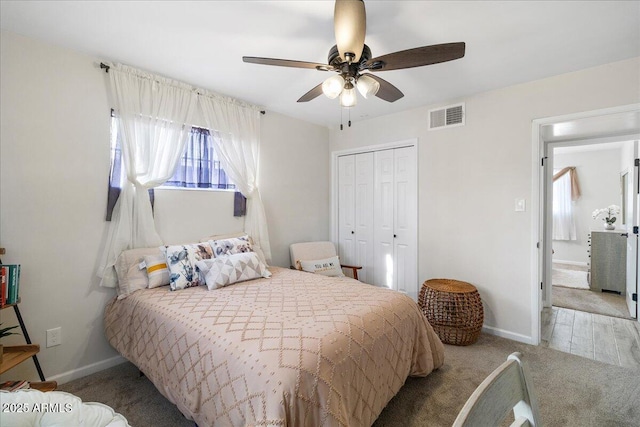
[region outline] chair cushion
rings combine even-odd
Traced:
[[[329,258],[318,260],[301,260],[297,261],[297,265],[300,265],[299,269],[309,272],[323,275],[333,277],[342,277],[345,275],[342,271],[338,257],[334,256]]]

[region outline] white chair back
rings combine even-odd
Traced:
[[[337,255],[335,247],[333,243],[329,241],[320,241],[316,242],[309,242],[295,243],[290,245],[291,267],[298,268],[296,262],[300,260],[317,260],[329,258]]]
[[[510,355],[507,360],[482,382],[470,397],[454,422],[453,427],[467,427],[476,426],[480,427],[497,426],[504,420],[511,410],[513,410],[515,420],[512,426],[523,426],[538,427],[542,425],[540,419],[537,401],[527,366],[523,360],[521,354],[516,352]]]

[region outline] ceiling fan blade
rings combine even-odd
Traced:
[[[464,57],[465,51],[465,42],[458,42],[456,43],[450,43],[426,46],[401,51],[374,58],[366,62],[363,68],[372,71],[383,71],[401,69],[424,66],[454,60]]]
[[[404,96],[402,92],[393,85],[387,81],[373,74],[368,73],[362,75],[366,75],[377,81],[380,85],[379,89],[375,96],[389,102],[394,102]]]
[[[314,99],[319,96],[323,93],[322,88],[322,82],[302,96],[297,102],[307,102]]]
[[[334,11],[334,28],[336,43],[341,58],[346,62],[348,53],[352,59],[351,62],[358,62],[363,49],[366,30],[366,14],[364,0],[336,0]]]
[[[243,61],[247,63],[252,63],[264,65],[268,65],[288,67],[298,68],[315,69],[326,71],[330,71],[334,69],[334,67],[330,65],[318,63],[307,62],[303,61],[291,60],[268,58],[257,57],[243,56]]]

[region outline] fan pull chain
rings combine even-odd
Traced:
[[[350,107],[342,107],[342,105],[340,110],[341,112],[341,118],[340,129],[342,132],[343,128],[344,115],[343,113],[345,108],[348,110],[348,127],[351,127],[351,109]]]

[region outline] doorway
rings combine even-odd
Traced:
[[[624,141],[640,139],[640,104],[533,121],[533,137],[534,149],[539,154],[534,181],[534,215],[534,234],[538,242],[533,254],[537,264],[532,283],[533,321],[532,342],[593,359],[615,364],[638,363],[639,355],[627,354],[627,350],[640,345],[637,338],[640,327],[637,321],[595,314],[578,309],[553,306],[554,295],[553,274],[554,261],[570,261],[562,265],[556,264],[556,268],[568,271],[580,271],[579,275],[570,273],[562,280],[569,281],[568,276],[578,276],[581,287],[589,286],[593,281],[593,260],[577,259],[559,245],[557,255],[554,247],[558,241],[553,236],[554,222],[552,185],[555,166],[568,166],[560,161],[554,166],[554,157],[563,151],[576,150],[576,146],[590,146],[593,151],[597,146],[609,148]],[[632,226],[638,226],[638,201],[631,202],[626,193],[637,195],[638,175],[633,159],[637,158],[637,148],[633,148],[630,155],[628,147],[626,163],[621,160],[615,175],[616,196],[608,195],[617,198],[615,202],[604,204],[601,209],[615,204],[621,209],[617,219],[618,230],[610,232],[624,240],[623,246],[631,248],[618,257],[629,255],[630,263],[633,267],[629,269],[630,279],[614,290],[624,296],[625,304],[620,305],[625,312],[629,301],[629,317],[637,317],[637,302],[632,299],[637,293],[637,237]],[[599,234],[593,233],[593,238],[600,237],[602,225],[592,218],[585,218],[583,211],[581,227],[576,230],[588,251],[595,249],[588,233],[585,237],[584,228],[585,222],[591,222],[586,228]],[[618,267],[616,271],[626,279],[627,269]],[[616,348],[617,343],[632,343],[623,349]],[[610,261],[605,260],[599,270],[610,265]],[[604,341],[609,345],[603,347],[595,341]],[[637,147],[637,141],[630,144]],[[591,183],[588,190],[594,189]]]
[[[547,182],[548,191],[552,191],[552,253],[550,297],[550,306],[627,319],[637,318],[635,303],[629,307],[626,301],[626,288],[635,288],[636,278],[636,267],[637,235],[633,233],[633,227],[638,225],[635,207],[637,203],[637,175],[633,160],[637,158],[637,143],[632,139],[602,143],[576,141],[568,145],[561,143],[550,143],[549,164],[553,164],[553,182]]]

